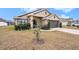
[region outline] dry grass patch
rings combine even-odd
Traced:
[[[74,29],[79,30],[79,28],[75,26],[65,26],[62,28]]]
[[[55,32],[41,32],[41,34],[40,34],[42,39],[44,39],[45,43],[40,45],[38,44],[36,44],[36,45],[32,43],[32,39],[35,38],[35,37],[32,30],[20,31],[8,30],[3,28],[3,31],[1,28],[0,33],[0,49],[3,50],[3,49],[6,50],[15,50],[13,49],[18,50],[29,50],[30,48],[30,50],[34,49],[39,50],[50,50],[54,49],[52,50],[59,49],[57,50],[66,49],[64,50],[68,49],[66,50],[71,49],[79,49],[79,36],[75,35],[73,35],[66,33],[54,31]]]

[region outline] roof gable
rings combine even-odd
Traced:
[[[52,14],[48,15],[49,16],[42,18],[44,19],[55,20],[59,20],[59,17],[58,16],[54,14]]]
[[[40,9],[27,13],[23,15],[17,16],[18,17],[24,17],[32,15],[35,16],[44,17],[50,14],[50,13],[47,9],[43,8],[41,9]]]
[[[47,11],[49,10],[44,9],[46,10],[43,10],[33,14],[33,16],[45,17],[49,15],[51,13]]]

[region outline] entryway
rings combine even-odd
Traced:
[[[33,20],[33,28],[36,28],[37,26],[37,21],[35,20]]]

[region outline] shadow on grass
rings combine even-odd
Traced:
[[[33,39],[32,42],[35,46],[37,44],[41,45],[45,43],[44,39],[36,40],[38,39]]]

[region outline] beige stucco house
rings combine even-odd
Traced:
[[[15,23],[16,25],[20,23],[26,22],[30,23],[31,27],[31,28],[35,28],[39,26],[41,26],[42,27],[47,25],[49,21],[50,23],[50,27],[53,28],[61,26],[58,24],[60,24],[60,20],[59,22],[60,18],[55,14],[50,13],[47,9],[39,9],[34,11],[18,16],[14,17]]]
[[[72,26],[73,22],[73,18],[60,18],[60,22],[62,23],[62,26]]]

